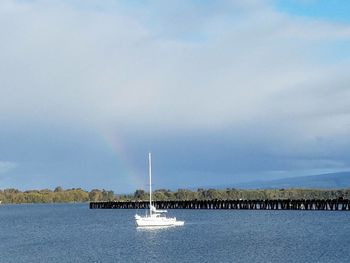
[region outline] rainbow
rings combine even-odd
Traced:
[[[129,159],[127,151],[125,147],[121,136],[117,132],[110,130],[105,130],[99,133],[103,144],[106,145],[116,158],[116,164],[119,169],[119,175],[125,178],[127,185],[128,183],[128,188],[136,190],[137,189],[145,189],[146,183],[146,178],[144,172],[139,171],[132,163]]]

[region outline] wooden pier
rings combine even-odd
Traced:
[[[319,200],[315,199],[307,200],[285,200],[279,199],[281,200],[197,200],[175,201],[155,201],[151,203],[158,209],[224,209],[247,210],[317,210],[340,211],[350,211],[350,200],[346,199],[335,199]],[[90,202],[90,209],[145,209],[149,208],[149,201],[108,201],[106,202]]]

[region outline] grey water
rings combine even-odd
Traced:
[[[312,211],[260,211],[238,210],[171,210],[168,215],[175,215],[178,219],[185,220],[185,226],[162,229],[139,229],[135,227],[133,217],[136,212],[143,213],[143,210],[90,210],[87,204],[49,204],[44,205],[0,205],[0,262],[191,262],[338,262],[350,262],[350,212]]]

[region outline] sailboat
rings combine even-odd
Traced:
[[[149,195],[150,193],[149,200],[149,214],[145,213],[147,214],[145,216],[141,216],[137,214],[135,216],[136,225],[139,227],[155,227],[176,226],[180,226],[184,225],[184,221],[177,221],[176,217],[169,218],[164,215],[167,211],[168,210],[157,210],[155,206],[152,205],[152,173],[151,154],[150,152],[148,156],[149,166]]]

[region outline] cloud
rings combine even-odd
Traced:
[[[267,4],[262,5],[260,0],[243,4],[239,1],[227,1],[221,6],[216,4],[212,13],[204,3],[196,16],[193,11],[199,4],[180,2],[169,7],[156,2],[151,7],[157,6],[165,16],[160,16],[145,13],[148,18],[143,20],[132,14],[125,15],[117,9],[108,13],[82,9],[83,3],[75,7],[67,2],[28,1],[20,2],[7,0],[1,3],[2,22],[1,33],[4,37],[0,49],[3,62],[1,72],[1,103],[0,110],[3,116],[12,115],[17,118],[50,119],[54,118],[66,120],[71,118],[87,122],[117,123],[123,125],[144,125],[171,126],[175,128],[207,128],[234,124],[242,120],[254,121],[264,113],[268,114],[281,104],[289,106],[281,111],[294,112],[309,111],[309,103],[301,105],[294,94],[296,89],[313,107],[312,111],[323,110],[322,99],[329,99],[328,95],[321,97],[316,106],[314,92],[318,92],[319,83],[327,83],[331,93],[333,81],[345,83],[348,79],[345,65],[330,65],[319,58],[323,53],[316,48],[324,41],[350,40],[350,26],[340,25],[328,22],[312,22],[280,14]],[[183,35],[177,31],[181,25],[168,16],[179,16],[179,20],[192,21]],[[203,38],[194,41],[186,39],[188,34],[195,36],[199,31]],[[153,19],[161,28],[148,25],[145,21]],[[189,5],[191,10],[181,14]]]
[[[349,111],[350,99],[348,67],[350,62],[346,46],[339,50],[339,43],[350,44],[350,25],[302,18],[277,11],[271,1],[178,1],[166,4],[162,1],[151,1],[146,4],[133,4],[126,2],[102,1],[49,1],[41,0],[25,1],[5,0],[0,2],[0,33],[2,37],[0,44],[0,120],[6,123],[26,121],[48,123],[69,123],[76,126],[87,126],[99,130],[105,129],[155,131],[177,134],[184,132],[210,134],[232,134],[228,139],[234,141],[241,136],[248,136],[251,140],[261,144],[267,152],[292,156],[305,153],[311,156],[318,156],[327,163],[343,165],[348,161],[333,160],[339,153],[344,152],[348,144],[345,139],[350,133]],[[335,150],[325,158],[324,153],[330,147]],[[334,59],[333,54],[341,51],[340,59]]]

